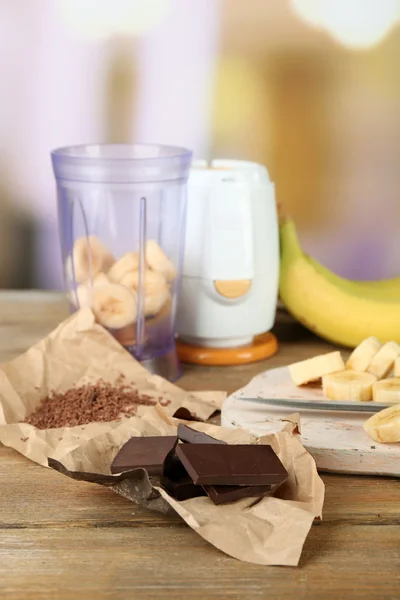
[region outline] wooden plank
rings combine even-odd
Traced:
[[[338,600],[338,598],[393,600],[399,597],[400,585],[399,536],[397,526],[370,526],[342,524],[328,524],[313,528],[306,543],[300,565],[296,568],[262,567],[233,560],[210,545],[188,528],[121,527],[88,529],[2,530],[0,540],[0,595],[3,600],[70,600],[74,598],[103,599],[112,597],[122,599],[140,598],[140,600],[172,598],[176,600],[211,599],[273,598],[279,600],[305,599]]]

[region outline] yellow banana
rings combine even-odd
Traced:
[[[334,284],[354,294],[373,299],[391,301],[400,301],[400,278],[395,278],[373,281],[357,281],[345,279],[334,273],[324,266],[311,256],[306,255],[310,263],[314,266],[316,270],[322,274]]]
[[[293,220],[283,219],[280,226],[281,250],[280,296],[291,314],[304,325],[321,337],[344,346],[353,348],[370,336],[375,336],[383,343],[394,340],[400,343],[400,302],[371,297],[359,290],[358,285],[356,291],[349,281],[338,278],[324,268],[316,268],[316,262],[305,255],[300,246]]]

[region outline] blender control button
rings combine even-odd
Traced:
[[[214,284],[216,291],[222,296],[229,298],[237,298],[242,296],[248,292],[251,286],[251,280],[215,280]]]

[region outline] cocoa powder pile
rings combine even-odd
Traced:
[[[161,397],[155,398],[139,393],[134,387],[123,382],[122,376],[115,385],[100,380],[96,384],[86,385],[70,389],[64,393],[51,393],[47,396],[33,413],[26,418],[25,422],[35,426],[39,429],[45,429],[83,425],[94,422],[119,420],[123,417],[130,417],[136,414],[138,405],[152,406],[159,402],[164,406],[170,405],[170,400],[166,400]]]

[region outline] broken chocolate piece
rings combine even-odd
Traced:
[[[260,497],[268,493],[271,493],[275,490],[276,486],[268,485],[236,486],[216,485],[218,486],[208,485],[203,486],[205,491],[211,500],[216,504],[221,504],[235,501],[240,499],[254,497]]]
[[[164,489],[176,500],[181,501],[201,496],[205,496],[206,492],[202,486],[194,484],[189,475],[186,476],[180,479],[181,480],[174,481],[164,476],[161,479],[161,484]]]
[[[111,466],[111,473],[116,474],[121,472],[138,468],[144,468],[149,475],[162,475],[164,462],[168,454],[174,447],[178,439],[174,436],[151,436],[149,437],[133,437],[124,444],[114,459]]]
[[[178,438],[182,441],[187,443],[202,444],[227,444],[227,442],[214,438],[202,432],[200,432],[186,425],[180,423],[178,426]]]
[[[217,449],[215,444],[177,444],[176,449],[176,455],[180,460],[195,484],[204,485],[267,485],[281,483],[287,478],[287,472],[277,456],[269,445],[238,445],[220,444]]]
[[[206,495],[205,490],[199,485],[195,485],[179,459],[179,458],[175,455],[177,442],[168,454],[165,460],[163,474],[161,478],[161,485],[172,497],[179,501]]]

